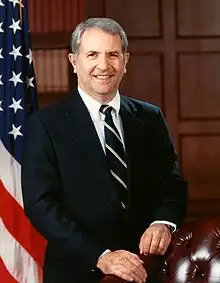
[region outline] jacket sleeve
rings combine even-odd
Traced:
[[[94,268],[99,257],[106,248],[101,246],[91,237],[84,231],[80,227],[76,221],[66,215],[65,208],[61,206],[62,188],[58,170],[56,164],[56,158],[51,140],[46,128],[38,116],[35,113],[29,120],[26,129],[25,144],[22,163],[22,188],[24,204],[24,209],[27,216],[31,222],[42,235],[59,250],[65,255],[67,259],[75,258],[86,270],[90,270]]]
[[[157,121],[158,137],[159,151],[158,155],[160,156],[160,173],[161,171],[160,180],[160,185],[161,201],[159,206],[155,209],[154,214],[153,221],[159,220],[163,220],[168,221],[177,225],[177,227],[181,224],[186,215],[187,205],[187,182],[184,180],[180,170],[176,152],[175,152],[173,144],[171,137],[169,133],[167,124],[160,110],[158,110]]]

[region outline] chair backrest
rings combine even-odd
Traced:
[[[183,225],[175,235],[172,241],[169,249],[165,256],[165,260],[162,269],[164,279],[163,282],[170,283],[204,282],[209,283],[220,283],[220,216],[191,222]]]
[[[150,255],[142,258],[145,263],[145,267],[149,272],[149,277],[147,282],[160,283],[187,283],[191,282],[208,283],[220,283],[220,216],[218,217],[208,218],[187,223],[182,226],[174,235],[170,246],[164,257]],[[100,281],[102,283],[122,283],[124,280],[111,276],[107,276]]]

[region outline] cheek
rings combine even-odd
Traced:
[[[123,65],[122,69],[121,67],[119,71],[118,69],[118,76],[117,76],[120,81],[123,77],[125,73],[125,69]]]
[[[122,75],[124,74],[125,70],[125,64],[120,63],[120,65],[119,63],[116,67],[117,72]]]
[[[89,76],[91,76],[94,70],[94,66],[91,64],[86,64],[88,65],[84,65],[83,70],[84,75],[88,77]]]
[[[92,68],[88,66],[83,65],[83,67],[81,64],[81,66],[77,68],[77,73],[82,79],[87,80],[89,76],[90,76],[92,72]]]

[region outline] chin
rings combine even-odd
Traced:
[[[103,96],[110,96],[117,93],[115,92],[117,91],[114,91],[110,90],[112,91],[108,91],[98,92],[98,93]]]
[[[107,94],[116,93],[117,89],[113,88],[108,88],[110,87],[102,88],[104,87],[100,88],[97,88],[95,91],[98,93],[103,94]]]

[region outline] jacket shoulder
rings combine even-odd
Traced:
[[[30,116],[30,120],[34,119],[38,119],[39,120],[44,124],[52,125],[58,122],[65,114],[68,108],[68,106],[70,102],[70,95],[66,95],[66,96],[61,99],[61,100],[57,102],[53,105],[43,108],[35,112]]]
[[[142,113],[146,115],[156,115],[161,112],[160,108],[157,106],[150,103],[145,102],[143,101],[128,97],[122,96],[121,97],[122,103],[126,105],[133,113],[142,114]]]

